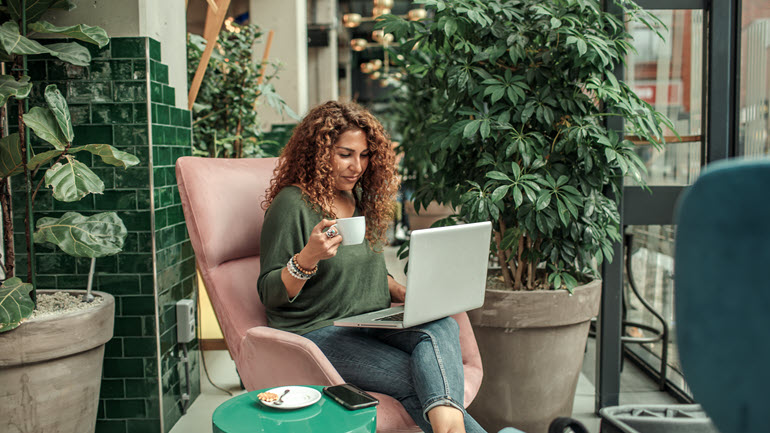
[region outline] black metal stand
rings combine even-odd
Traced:
[[[660,375],[659,378],[659,389],[664,392],[666,388],[666,382],[668,354],[668,344],[670,332],[668,324],[662,315],[642,296],[635,283],[631,263],[632,254],[631,251],[631,245],[634,235],[626,233],[624,236],[625,263],[626,273],[631,290],[644,307],[647,310],[662,324],[660,329],[654,326],[639,322],[626,320],[626,308],[623,308],[623,313],[622,328],[625,333],[621,337],[621,344],[634,344],[653,343],[658,341],[662,342]],[[636,337],[625,334],[626,327],[635,327],[652,333],[652,335],[645,337]],[[595,336],[595,329],[592,329],[588,335]],[[592,328],[596,325],[592,322]]]
[[[625,262],[627,275],[630,288],[641,303],[655,318],[661,322],[661,329],[642,323],[629,321],[624,318],[623,323],[623,329],[630,326],[650,331],[653,335],[646,337],[635,337],[624,335],[620,338],[623,344],[629,343],[634,344],[650,343],[662,341],[661,356],[661,362],[659,382],[659,390],[664,391],[666,387],[666,381],[668,354],[669,328],[668,324],[664,318],[642,295],[639,291],[635,283],[631,263],[632,254],[631,251],[631,245],[634,235],[626,233],[624,237],[626,248]]]

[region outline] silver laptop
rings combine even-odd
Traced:
[[[334,321],[335,326],[378,328],[407,328],[483,306],[491,238],[491,222],[476,223],[411,231],[405,305],[389,308]]]

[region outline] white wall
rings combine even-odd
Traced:
[[[269,31],[274,30],[274,36],[269,57],[271,61],[280,60],[284,66],[277,79],[272,82],[277,92],[295,112],[301,116],[308,111],[308,60],[307,37],[307,6],[305,0],[249,0],[250,22],[259,25],[265,35],[261,43],[255,45],[254,57],[261,61]],[[296,122],[288,116],[282,117],[262,103],[260,113],[263,127],[269,130],[270,125]]]
[[[187,109],[186,36],[186,19],[185,0],[73,0],[77,7],[70,11],[54,10],[43,18],[59,26],[81,24],[94,25],[104,28],[110,37],[152,37],[161,43],[161,62],[169,66],[169,85],[175,88],[176,106]]]
[[[314,16],[309,16],[309,23],[332,25],[329,32],[329,45],[324,47],[308,47],[309,106],[311,107],[326,101],[339,99],[338,58],[337,2],[337,0],[308,0],[314,4],[312,10]]]

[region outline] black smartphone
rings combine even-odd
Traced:
[[[338,403],[350,410],[360,409],[377,405],[379,401],[371,395],[352,384],[347,384],[323,387],[323,392]]]

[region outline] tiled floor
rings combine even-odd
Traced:
[[[214,387],[205,376],[205,372],[201,368],[201,394],[190,407],[187,414],[183,416],[172,429],[170,433],[212,433],[211,417],[216,407],[231,397],[228,391],[234,395],[244,392],[240,388],[240,384],[233,362],[226,351],[207,351],[204,355],[210,378],[221,390]],[[620,404],[663,404],[676,403],[674,398],[657,390],[656,384],[630,362],[626,362],[621,377],[621,387]],[[583,370],[577,387],[572,416],[585,424],[591,433],[599,433],[599,419],[594,412],[594,385],[592,381],[594,364],[594,341],[589,339]],[[395,248],[387,248],[385,253],[389,271],[399,281],[404,281],[403,266],[398,263],[395,254]]]
[[[242,392],[234,364],[226,351],[206,351],[205,360],[211,379],[220,389],[215,388],[205,376],[205,372],[201,371],[201,395],[197,398],[188,411],[172,429],[171,433],[212,433],[211,419],[214,409],[231,397],[227,392],[237,395]],[[621,378],[621,389],[620,404],[662,404],[677,403],[672,397],[657,390],[656,384],[631,363],[626,362]],[[591,374],[581,374],[577,387],[572,416],[585,424],[591,433],[599,433],[599,419],[594,413],[594,386],[590,379]],[[589,341],[589,352],[583,365],[592,369],[592,351],[593,341]]]

